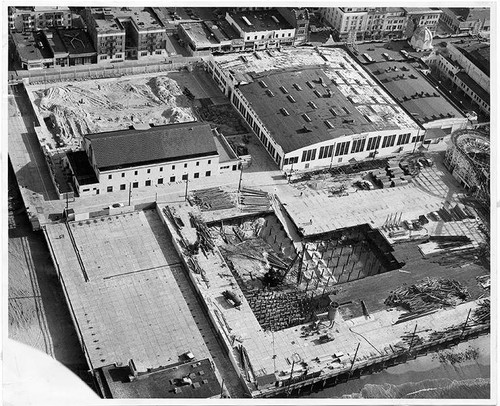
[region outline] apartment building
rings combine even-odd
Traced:
[[[323,19],[331,25],[340,39],[347,39],[351,33],[354,33],[354,39],[360,40],[367,39],[398,38],[402,37],[406,27],[407,19],[406,13],[403,8],[393,7],[369,8],[357,8],[337,7],[335,8],[324,8],[320,10]]]
[[[404,7],[406,14],[408,20],[407,27],[406,37],[410,37],[417,28],[423,26],[429,29],[433,35],[436,33],[437,26],[442,13],[440,9],[432,7],[433,8],[423,7],[416,7],[412,8],[408,7]]]
[[[97,53],[97,63],[108,62],[117,62],[125,60],[126,32],[125,28],[119,21],[114,18],[111,8],[85,8],[82,13],[82,17],[85,22],[95,48]]]
[[[58,27],[71,28],[72,24],[72,13],[68,7],[64,6],[45,6],[23,7],[10,6],[8,9],[8,16],[9,32],[27,32],[35,30],[42,30],[47,28]]]
[[[151,8],[110,7],[104,8],[91,7],[84,10],[84,17],[98,54],[98,62],[118,62],[127,59],[139,59],[155,55],[166,55],[166,27]]]

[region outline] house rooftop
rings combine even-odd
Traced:
[[[55,47],[54,51],[61,52],[63,48],[70,56],[77,56],[81,57],[86,56],[95,55],[96,51],[88,34],[86,31],[79,29],[67,29],[61,30],[55,29],[51,29],[52,37],[52,41]]]
[[[108,170],[143,165],[151,163],[156,163],[207,156],[217,155],[217,150],[210,125],[196,122],[189,122],[155,127],[143,130],[131,129],[86,135],[86,139],[90,140],[96,164],[100,170]]]
[[[211,29],[209,31],[208,25],[203,22],[187,22],[179,24],[184,28],[185,33],[198,49],[204,47],[208,47],[212,45],[217,45],[224,40],[228,40],[221,33],[218,29],[213,31],[217,32],[221,36],[212,35]]]
[[[28,61],[37,61],[45,59],[49,59],[53,57],[53,53],[45,36],[42,31],[32,31],[34,32],[20,33],[12,33],[12,38],[21,59]]]
[[[111,365],[101,368],[102,373],[99,377],[104,378],[104,392],[109,387],[109,394],[114,398],[120,399],[129,398],[210,398],[221,394],[221,388],[209,359],[202,360],[168,367],[162,367],[143,374],[140,374],[131,381],[129,377],[131,373],[129,366],[120,366]],[[189,378],[190,383],[183,383],[182,378]]]
[[[228,13],[244,32],[252,32],[271,31],[289,29],[293,29],[293,26],[276,10],[267,10],[259,11],[251,10],[249,11],[245,11],[233,13]]]

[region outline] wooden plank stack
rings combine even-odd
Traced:
[[[239,196],[239,201],[240,207],[243,211],[248,212],[257,212],[266,211],[270,210],[270,201],[268,193],[261,190],[258,190],[246,188],[241,188]]]
[[[236,207],[232,200],[229,194],[221,189],[220,187],[214,187],[206,189],[194,191],[192,193],[192,197],[193,203],[199,206],[202,211],[213,211],[217,210],[230,209]]]

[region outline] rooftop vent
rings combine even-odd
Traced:
[[[269,89],[267,89],[266,92],[266,93],[269,95],[267,96],[274,97],[274,93]]]
[[[319,91],[315,89],[314,91],[315,95],[319,98],[322,98],[322,95]]]
[[[261,81],[263,80],[259,81],[259,83],[262,88],[266,88],[266,89],[268,88],[267,84],[263,81]]]
[[[287,112],[286,108],[281,108],[280,111],[284,116],[288,116],[290,115],[288,111]]]
[[[315,85],[311,82],[310,81],[306,81],[306,83],[311,89],[315,88]]]
[[[327,120],[324,121],[324,122],[329,129],[333,129],[335,128],[331,122]]]
[[[293,96],[289,95],[287,97],[290,102],[295,103],[296,103],[296,101]]]
[[[342,108],[345,112],[346,114],[350,114],[350,112],[346,107],[342,107]]]
[[[333,116],[337,116],[338,115],[336,111],[332,108],[329,109],[329,110],[332,114]]]
[[[271,17],[275,23],[276,22],[278,24],[279,24],[279,20],[276,16],[272,15]]]
[[[296,90],[301,91],[302,89],[299,84],[294,83],[293,86]]]
[[[302,114],[302,117],[305,121],[310,122],[312,121],[310,117],[306,114]]]
[[[317,105],[313,102],[311,101],[308,102],[308,103],[310,107],[314,109],[318,109]]]
[[[344,118],[343,123],[348,124],[352,124],[356,121],[353,119],[345,119]]]
[[[288,90],[283,86],[280,86],[279,88],[284,94],[288,94]]]

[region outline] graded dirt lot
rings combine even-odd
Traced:
[[[54,85],[46,88],[33,88],[36,106],[45,120],[49,129],[61,145],[69,143],[73,137],[77,139],[85,134],[125,129],[131,125],[139,123],[160,125],[164,124],[191,121],[196,120],[189,99],[183,92],[184,88],[171,78],[169,72],[155,76],[149,75],[132,76],[120,79],[103,79],[92,81],[85,81]]]

